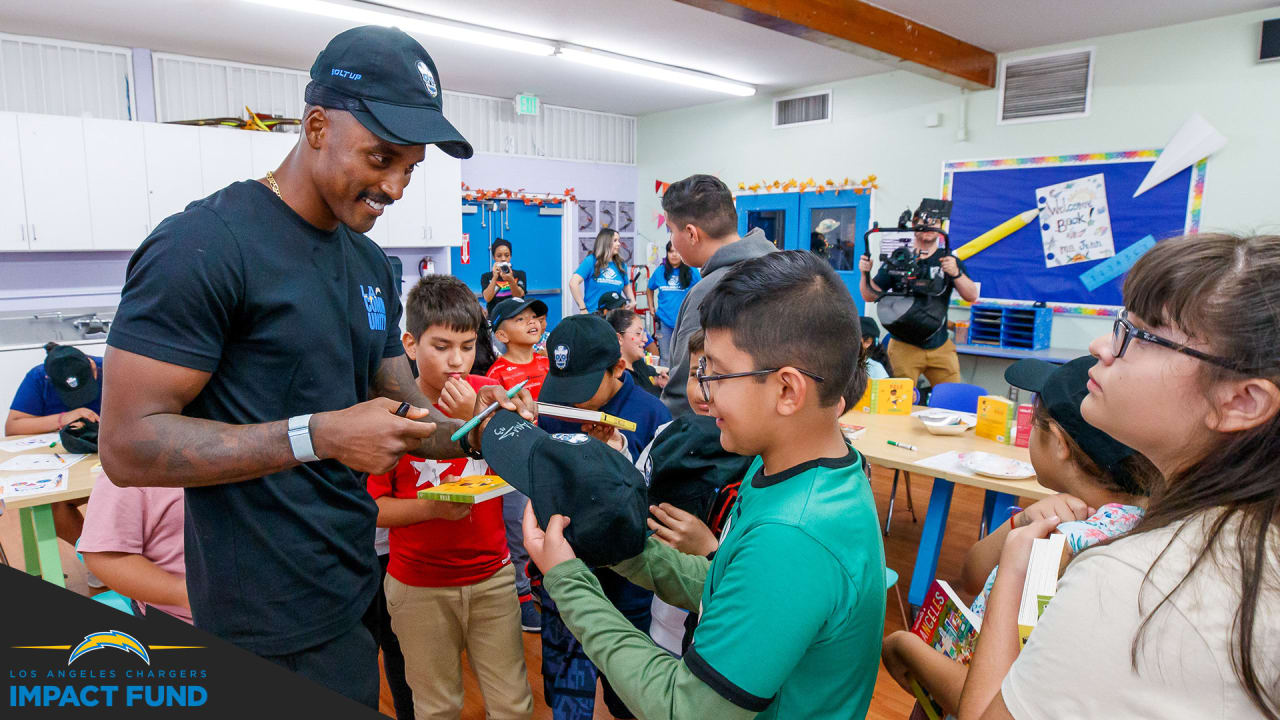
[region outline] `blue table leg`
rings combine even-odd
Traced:
[[[925,521],[914,567],[908,597],[909,603],[914,606],[921,606],[934,579],[954,488],[953,482],[935,478],[933,484]]]
[[[61,587],[65,587],[58,543],[50,506],[42,505],[31,508],[21,508],[19,512],[26,570],[28,574],[43,576],[45,580]]]
[[[994,508],[997,493],[993,491],[988,490],[984,492],[983,508],[980,519],[979,538],[985,537],[992,529],[992,523],[991,519]]]
[[[1008,520],[1010,513],[1010,509],[1017,506],[1018,499],[1016,495],[991,491],[987,491],[984,503],[984,520],[986,524],[986,531],[989,532]]]

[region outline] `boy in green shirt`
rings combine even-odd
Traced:
[[[707,353],[697,369],[700,390],[720,430],[724,449],[754,458],[713,559],[685,555],[649,537],[641,554],[612,567],[633,582],[654,590],[667,603],[702,613],[690,649],[681,659],[670,656],[611,606],[594,577],[562,535],[571,518],[552,516],[544,533],[528,507],[524,521],[525,543],[566,623],[627,705],[641,718],[863,718],[867,712],[877,673],[885,604],[883,552],[874,503],[859,454],[846,444],[837,421],[849,397],[859,398],[867,380],[859,364],[860,334],[857,312],[845,286],[825,262],[808,252],[778,252],[738,264],[706,298],[700,310]]]

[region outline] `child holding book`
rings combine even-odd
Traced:
[[[621,698],[643,718],[776,718],[863,717],[868,709],[876,677],[885,603],[883,552],[874,503],[859,454],[845,442],[838,421],[842,398],[858,370],[859,330],[853,299],[828,263],[806,251],[784,251],[738,263],[706,296],[700,308],[706,353],[697,370],[698,388],[720,430],[720,443],[725,450],[755,457],[713,559],[686,555],[649,537],[642,553],[613,567],[625,577],[657,591],[668,603],[704,611],[687,654],[677,660],[635,629],[608,604],[595,578],[564,539],[563,530],[573,519],[553,515],[544,531],[527,509],[524,534],[532,559],[546,572],[545,587],[594,662],[610,677]]]
[[[1058,525],[1057,517],[1038,520],[1009,532],[959,707],[960,718],[1121,717],[1202,718],[1280,718],[1280,442],[1280,282],[1280,237],[1203,234],[1162,240],[1137,261],[1123,282],[1125,308],[1108,334],[1094,340],[1089,349],[1097,358],[1081,408],[1083,419],[1149,458],[1164,478],[1154,487],[1142,524],[1122,538],[1082,552],[1071,562],[1024,649],[1018,654],[1017,612],[1031,544]]]
[[[534,348],[544,342],[547,308],[543,301],[523,297],[506,299],[493,306],[489,312],[489,324],[496,338],[506,345],[506,352],[494,362],[486,374],[507,389],[527,380],[525,387],[533,399],[537,400],[549,368],[549,360],[545,354],[538,354]],[[515,586],[521,609],[521,626],[525,632],[538,632],[541,628],[540,613],[534,602],[527,573],[528,555],[523,545],[522,524],[523,509],[528,499],[516,490],[501,498],[507,542],[515,573]]]
[[[961,585],[967,592],[978,593],[970,609],[980,619],[985,613],[986,601],[998,573],[996,565],[1011,530],[1051,516],[1061,518],[1056,530],[1067,536],[1067,557],[1131,531],[1142,519],[1148,489],[1158,475],[1148,459],[1090,425],[1081,416],[1080,403],[1088,394],[1089,373],[1097,359],[1085,356],[1060,366],[1034,359],[1019,360],[1007,369],[1004,377],[1011,385],[1036,393],[1029,452],[1039,483],[1059,494],[1038,501],[985,536],[966,554]],[[885,639],[882,657],[886,669],[902,688],[909,690],[912,678],[948,713],[956,713],[968,667],[937,652],[917,635],[905,630],[893,633]]]
[[[419,499],[418,490],[468,476],[488,473],[484,461],[467,458],[439,461],[405,455],[390,473],[368,477],[368,488],[378,505],[378,526],[390,527],[390,554],[385,585],[387,607],[405,659],[405,676],[411,689],[417,718],[457,717],[463,705],[461,652],[465,648],[480,685],[489,718],[530,718],[533,698],[527,680],[520,630],[520,607],[511,591],[515,578],[507,550],[500,503],[489,501],[474,505]],[[427,275],[410,291],[405,306],[407,330],[402,339],[407,354],[418,366],[417,388],[449,417],[468,420],[474,409],[477,390],[495,380],[466,373],[474,361],[477,328],[484,322],[483,312],[468,286],[452,276]]]
[[[542,390],[541,401],[603,412],[636,423],[636,430],[619,430],[606,424],[571,422],[540,415],[537,424],[549,433],[573,434],[584,432],[605,441],[622,437],[628,457],[635,459],[653,438],[658,428],[672,418],[659,399],[640,390],[628,374],[617,337],[609,323],[597,315],[580,315],[562,319],[547,341],[552,365]],[[584,652],[580,643],[561,620],[556,604],[545,591],[539,590],[542,606],[543,674],[546,700],[557,719],[592,717],[597,671]],[[597,574],[609,602],[625,616],[629,626],[648,633],[652,593],[603,568]],[[611,679],[601,678],[605,700],[615,718],[635,717],[613,691]]]

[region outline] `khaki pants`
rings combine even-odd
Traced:
[[[887,351],[895,377],[910,378],[914,384],[922,373],[932,385],[962,382],[956,348],[953,342],[949,339],[941,346],[929,351],[891,337]]]
[[[416,720],[458,719],[464,700],[460,653],[465,649],[482,691],[487,719],[499,720],[532,718],[533,702],[525,665],[519,603],[514,592],[514,568],[510,564],[489,578],[470,586],[433,588],[409,586],[388,575],[384,583],[391,625],[400,643],[405,659],[406,679],[413,692]]]

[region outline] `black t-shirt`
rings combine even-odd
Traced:
[[[486,308],[491,307],[504,299],[512,297],[512,291],[507,282],[499,281],[495,296],[486,304]],[[511,274],[514,278],[517,285],[523,290],[527,290],[527,279],[525,271],[513,269]],[[480,283],[481,287],[481,292],[488,287],[494,273],[490,271],[482,274]]]
[[[162,222],[132,256],[108,344],[116,348],[212,374],[207,385],[182,414],[237,425],[281,420],[296,415],[342,409],[368,399],[374,375],[383,360],[403,353],[399,338],[401,308],[387,257],[370,239],[343,226],[330,233],[314,228],[256,180],[234,183]],[[377,509],[360,474],[332,459],[310,463],[249,481],[186,490],[186,560],[189,597],[196,625],[259,654],[276,655],[300,651],[336,637],[358,623],[375,593],[379,574],[373,539]]]
[[[945,290],[941,295],[939,301],[948,306],[954,287],[954,279],[944,273],[941,268],[939,260],[946,255],[942,249],[938,248],[932,255],[919,261],[923,269],[931,279],[941,277],[945,284]],[[917,346],[929,351],[945,344],[948,338],[948,332],[945,322],[942,327],[924,342]],[[887,290],[891,282],[891,278],[882,262],[879,270],[873,279],[874,284],[882,290]],[[957,269],[962,274],[968,274],[963,261],[957,258]],[[895,336],[895,340],[906,342]]]

